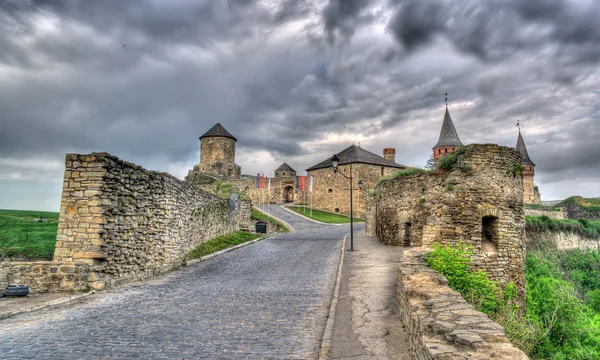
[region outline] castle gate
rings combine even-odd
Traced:
[[[294,190],[293,186],[286,186],[284,189],[283,194],[283,198],[284,202],[293,202],[294,200]]]

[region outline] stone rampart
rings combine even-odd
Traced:
[[[514,171],[521,162],[521,155],[516,149],[490,144],[474,144],[464,147],[464,154],[458,155],[456,163],[449,169],[401,177],[381,182],[376,189],[375,204],[370,204],[368,211],[372,213],[366,219],[375,219],[375,230],[379,240],[386,244],[408,246],[428,246],[435,242],[450,244],[462,242],[473,246],[473,262],[476,267],[487,272],[491,278],[502,283],[515,282],[521,294],[525,293],[525,223],[523,207],[523,189],[522,176]]]
[[[0,289],[4,289],[10,284],[25,284],[29,286],[31,293],[54,291],[70,291],[83,290],[88,286],[89,266],[86,264],[67,262],[38,261],[40,262],[4,262],[0,263]]]
[[[424,265],[423,256],[428,250],[414,249],[404,253],[400,263],[398,283],[398,295],[402,320],[406,328],[412,358],[420,360],[485,359],[510,360],[528,359],[527,355],[510,343],[504,332],[503,327],[493,321],[485,314],[475,310],[459,293],[449,288],[447,280],[444,276]]]
[[[529,249],[534,248],[539,246],[544,247],[551,247],[561,251],[579,249],[584,250],[588,249],[595,250],[600,250],[600,239],[592,239],[573,232],[553,231],[527,231],[526,237],[527,239],[527,248]]]
[[[524,209],[524,211],[525,215],[532,216],[547,216],[551,218],[558,219],[568,219],[568,216],[566,211],[554,211],[548,210],[528,209]]]
[[[87,155],[67,154],[66,165],[54,262],[84,263],[90,266],[89,284],[96,290],[126,282],[143,279],[172,270],[185,263],[186,254],[195,247],[208,240],[251,225],[249,204],[234,206],[226,199],[221,199],[197,188],[166,173],[146,170],[137,165],[123,161],[106,153],[95,153]]]

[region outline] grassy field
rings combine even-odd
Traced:
[[[54,252],[59,214],[54,212],[14,210],[0,210],[0,259],[4,257],[21,257],[33,260],[51,260]],[[41,218],[51,220],[48,222],[36,222],[33,220]]]
[[[319,210],[313,209],[312,211],[312,215],[309,207],[301,206],[288,206],[287,208],[293,211],[313,219],[324,223],[335,224],[348,223],[350,222],[350,218],[344,215],[335,214]],[[362,219],[354,218],[354,222],[362,222]]]
[[[259,238],[262,235],[243,231],[236,231],[236,232],[210,240],[202,244],[190,252],[187,257],[188,260],[197,259],[215,252],[240,244]]]
[[[288,232],[289,230],[280,222],[257,210],[253,209],[252,208],[251,218],[255,220],[272,222],[280,227],[279,231],[284,232]]]

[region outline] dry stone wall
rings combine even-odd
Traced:
[[[525,292],[524,268],[525,264],[525,225],[523,205],[523,189],[522,176],[513,173],[513,165],[521,163],[521,154],[514,149],[491,144],[480,145],[474,144],[465,147],[465,153],[458,156],[458,162],[448,171],[441,170],[383,181],[376,189],[375,204],[369,207],[370,217],[375,219],[375,231],[379,239],[386,244],[408,246],[429,246],[435,242],[450,244],[461,241],[473,246],[473,262],[476,267],[489,273],[492,278],[502,283],[515,282],[521,293]]]
[[[534,248],[538,245],[544,246],[545,244],[562,251],[578,249],[584,250],[588,249],[593,250],[600,250],[600,239],[593,239],[581,236],[580,234],[570,232],[554,231],[527,231],[527,248]]]
[[[566,211],[557,211],[545,210],[529,209],[525,209],[524,211],[525,215],[532,216],[547,216],[551,218],[558,219],[568,219],[568,216]]]
[[[0,289],[4,289],[10,284],[25,284],[29,286],[31,293],[55,291],[72,291],[83,290],[88,286],[89,268],[87,264],[67,262],[61,262],[41,261],[39,262],[4,262],[0,263]]]
[[[67,155],[56,249],[54,257],[54,262],[80,262],[90,266],[89,281],[93,288],[100,289],[135,280],[143,279],[166,272],[184,264],[186,254],[195,247],[208,240],[251,225],[250,205],[243,202],[234,206],[226,199],[221,199],[197,188],[166,173],[146,170],[137,165],[123,161],[106,153],[95,153],[86,155],[72,154]]]
[[[428,250],[414,249],[404,253],[400,263],[398,283],[398,296],[402,320],[406,328],[406,333],[409,338],[410,353],[413,359],[424,360],[484,359],[511,360],[528,359],[527,355],[510,343],[504,332],[503,327],[493,321],[485,314],[475,310],[459,293],[449,288],[445,277],[426,266],[423,261],[423,256]]]

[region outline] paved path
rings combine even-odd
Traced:
[[[331,226],[315,224],[271,205],[271,211],[293,225],[297,232],[277,235],[257,243],[172,273],[152,281],[101,293],[67,305],[0,321],[0,359],[34,358],[43,359],[114,359],[131,358],[162,359],[313,358],[317,358],[333,291],[343,236],[348,232],[348,226]]]
[[[400,318],[397,291],[398,265],[403,252],[407,248],[388,246],[379,243],[376,238],[365,236],[364,231],[359,231],[355,236],[355,251],[345,253],[339,299],[337,305],[331,343],[327,356],[331,359],[352,359],[356,360],[375,359],[391,359],[406,360],[410,359],[409,346]]]

